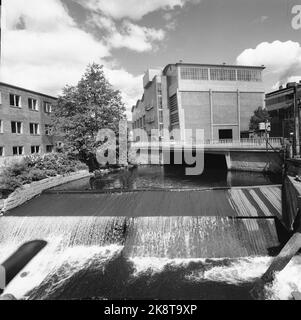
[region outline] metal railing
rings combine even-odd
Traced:
[[[187,142],[179,141],[171,141],[139,142],[133,142],[132,145],[137,148],[167,148],[171,147],[176,148],[192,147],[205,148],[216,148],[220,147],[221,148],[225,147],[234,148],[244,148],[249,149],[247,148],[269,149],[273,148],[278,149],[282,147],[283,143],[283,138],[276,138],[262,139],[264,138],[256,139],[252,139],[248,139],[234,140],[227,139],[219,140],[207,140],[202,143]]]

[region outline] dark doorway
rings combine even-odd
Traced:
[[[219,131],[219,140],[232,140],[233,138],[233,130],[231,129],[222,129],[220,130]]]

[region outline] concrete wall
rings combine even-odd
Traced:
[[[4,146],[5,150],[4,156],[13,156],[13,146],[24,146],[24,153],[27,155],[31,154],[31,146],[40,146],[40,147],[42,153],[46,152],[46,145],[54,145],[55,141],[53,137],[47,136],[45,134],[45,125],[50,123],[50,115],[45,113],[43,106],[44,101],[53,104],[57,101],[47,96],[20,89],[0,84],[0,92],[1,96],[0,103],[0,118],[3,122],[3,133],[0,133],[0,146]],[[10,107],[9,94],[15,94],[21,96],[21,108]],[[23,122],[23,134],[12,134],[11,129],[11,121]],[[38,100],[39,111],[31,111],[28,106],[28,98],[32,98]],[[40,128],[40,134],[35,136],[31,135],[29,125],[31,123],[38,123]]]
[[[39,195],[46,190],[65,183],[83,178],[89,176],[90,174],[87,170],[77,172],[62,176],[58,176],[46,179],[26,185],[22,186],[23,187],[17,189],[6,199],[0,201],[0,212],[4,213],[17,207],[21,205],[35,197]]]
[[[229,170],[238,171],[266,172],[272,172],[276,173],[281,172],[282,166],[282,161],[279,154],[274,153],[270,152],[271,153],[263,152],[248,151],[242,152],[236,151],[232,151],[226,153],[227,166]]]
[[[207,140],[211,139],[211,118],[210,103],[210,99],[209,92],[181,92],[181,99],[182,107],[184,111],[185,119],[185,128],[194,130],[199,129],[205,129],[205,139]],[[190,139],[187,136],[186,139]]]

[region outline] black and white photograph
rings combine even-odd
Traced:
[[[301,300],[301,0],[0,0],[0,304],[35,301],[88,301],[99,305],[99,318],[129,318],[166,316],[200,318],[202,302],[215,301],[289,301]]]

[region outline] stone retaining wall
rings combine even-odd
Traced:
[[[87,170],[83,170],[78,172],[65,175],[62,175],[46,179],[23,186],[17,189],[11,194],[10,194],[8,198],[0,201],[0,212],[4,213],[17,207],[21,205],[35,197],[39,195],[44,191],[53,187],[70,182],[76,180],[89,176],[91,174]]]

